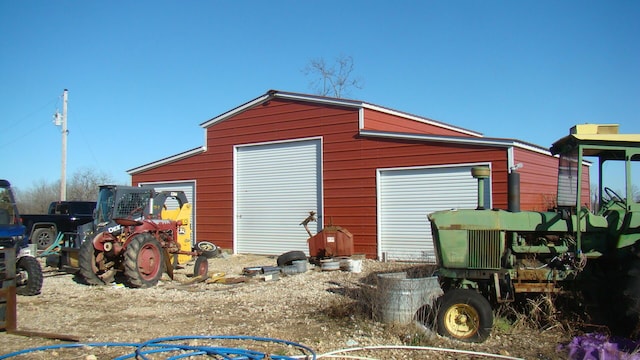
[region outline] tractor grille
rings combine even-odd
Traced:
[[[501,260],[501,240],[500,231],[496,230],[468,230],[469,268],[478,269],[500,269]]]

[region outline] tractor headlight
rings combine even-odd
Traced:
[[[14,248],[18,245],[21,244],[24,239],[24,235],[18,235],[20,236],[15,236],[5,237],[0,239],[0,247],[5,248]]]
[[[20,257],[25,256],[33,256],[35,257],[37,253],[36,244],[28,244],[27,246],[23,247],[21,247],[19,251],[19,255]]]
[[[14,236],[12,237],[15,242],[16,245],[20,247],[26,247],[28,244],[28,238],[27,238],[23,235],[17,235],[19,236]]]

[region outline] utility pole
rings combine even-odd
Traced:
[[[67,123],[67,112],[68,94],[68,90],[64,88],[63,95],[63,105],[62,116],[58,111],[54,116],[54,125],[63,127],[61,131],[62,137],[61,168],[60,189],[60,201],[66,201],[66,179],[67,145],[67,138],[68,134]]]

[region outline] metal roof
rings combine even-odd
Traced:
[[[481,133],[464,128],[458,127],[425,117],[415,115],[385,107],[356,100],[329,97],[323,96],[273,90],[269,90],[265,94],[217,116],[200,124],[201,127],[207,128],[217,123],[270,100],[276,98],[315,103],[361,109],[361,108],[374,110],[415,121],[421,122],[441,127],[452,130],[472,136],[481,137]]]
[[[408,133],[401,133],[360,129],[360,136],[396,139],[409,139],[423,141],[454,143],[481,146],[512,147],[518,147],[540,153],[549,154],[548,148],[512,139],[486,138],[481,133],[448,124],[431,119],[357,100],[345,99],[273,90],[269,90],[264,94],[239,106],[206,121],[199,125],[205,129],[205,145],[147,164],[127,170],[128,175],[132,175],[163,165],[195,155],[206,151],[206,129],[217,123],[276,98],[358,109],[368,109],[452,130],[470,136],[448,136]]]

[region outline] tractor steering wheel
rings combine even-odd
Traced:
[[[620,203],[624,203],[624,202],[623,198],[610,188],[608,187],[604,187],[604,189],[603,189],[605,193],[609,198],[610,201],[618,202]]]
[[[605,201],[600,209],[598,213],[602,215],[606,213],[616,204],[624,210],[626,206],[624,199],[618,195],[615,191],[607,187],[603,188],[605,194],[608,198],[607,200],[604,195],[602,200],[606,200]]]

